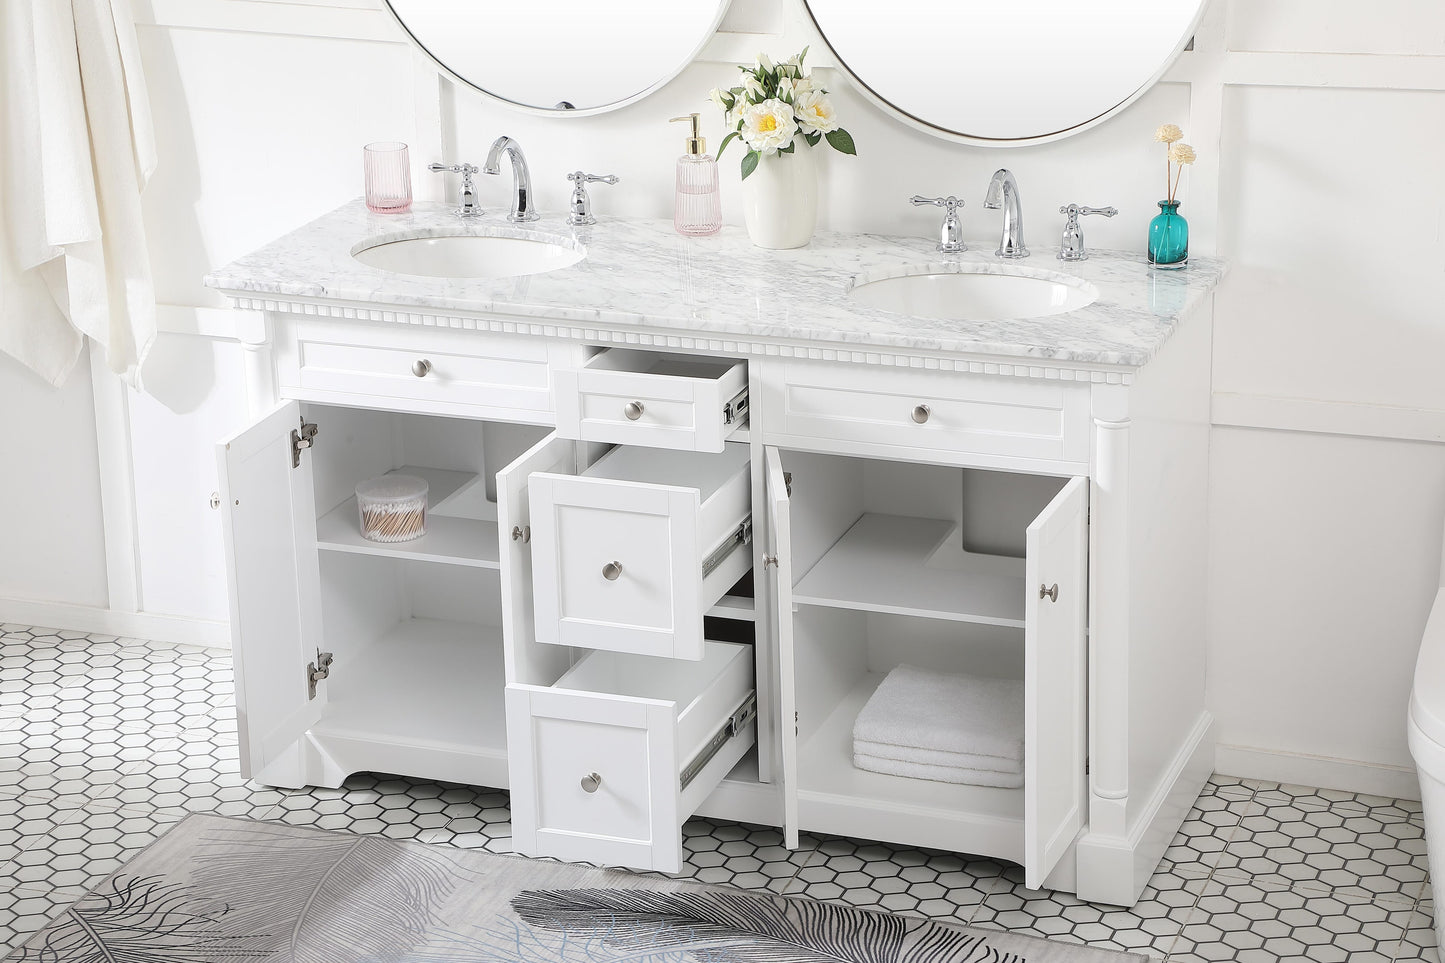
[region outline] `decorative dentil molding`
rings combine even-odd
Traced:
[[[555,338],[601,344],[614,344],[719,354],[802,359],[984,375],[1103,384],[1129,385],[1133,383],[1133,369],[1059,364],[1002,362],[974,356],[948,356],[886,351],[867,351],[778,339],[741,339],[595,326],[587,326],[494,315],[439,314],[290,299],[262,298],[228,295],[237,309],[345,320],[370,321],[428,327]]]

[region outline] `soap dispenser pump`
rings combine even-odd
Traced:
[[[674,224],[678,233],[691,236],[705,236],[717,233],[722,224],[718,172],[715,158],[706,152],[706,142],[699,130],[699,113],[695,112],[688,115],[672,118],[671,122],[691,122],[691,132],[686,141],[685,152],[677,161],[675,211]]]

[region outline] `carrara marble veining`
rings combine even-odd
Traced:
[[[494,214],[476,220],[456,218],[445,205],[419,205],[405,215],[373,215],[359,198],[212,273],[206,283],[233,296],[307,299],[393,305],[401,313],[458,312],[652,332],[676,332],[858,351],[903,351],[1135,367],[1152,358],[1184,317],[1205,301],[1225,270],[1220,259],[1194,258],[1184,271],[1152,272],[1142,254],[1091,251],[1090,260],[1069,264],[1056,259],[1057,248],[1036,245],[1026,261],[1001,261],[985,250],[948,255],[936,253],[932,237],[819,233],[808,247],[785,252],[754,248],[741,228],[729,227],[710,239],[677,236],[670,221],[607,217],[594,226],[572,227],[557,213],[521,228]],[[1089,306],[1049,317],[976,321],[922,319],[858,305],[847,294],[855,278],[962,269],[978,273],[1022,273],[1096,287],[1101,295]],[[364,266],[351,253],[377,235],[396,240],[440,234],[542,238],[587,253],[577,265],[546,273],[502,279],[445,279],[402,275]]]

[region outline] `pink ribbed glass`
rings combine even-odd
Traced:
[[[371,211],[384,214],[404,213],[410,210],[412,199],[408,148],[406,144],[394,142],[365,144],[364,156],[366,204]]]

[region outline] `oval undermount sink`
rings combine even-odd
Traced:
[[[504,278],[548,272],[573,265],[585,258],[585,250],[568,239],[543,235],[530,237],[465,234],[438,234],[425,236],[391,239],[385,236],[362,242],[350,252],[356,260],[371,267],[402,274],[443,278]]]
[[[850,298],[861,305],[918,317],[948,320],[975,320],[1035,318],[1068,312],[1092,303],[1099,297],[1099,290],[1086,282],[1057,275],[987,272],[983,270],[969,270],[970,265],[960,265],[957,269],[864,276],[855,279],[849,291]]]

